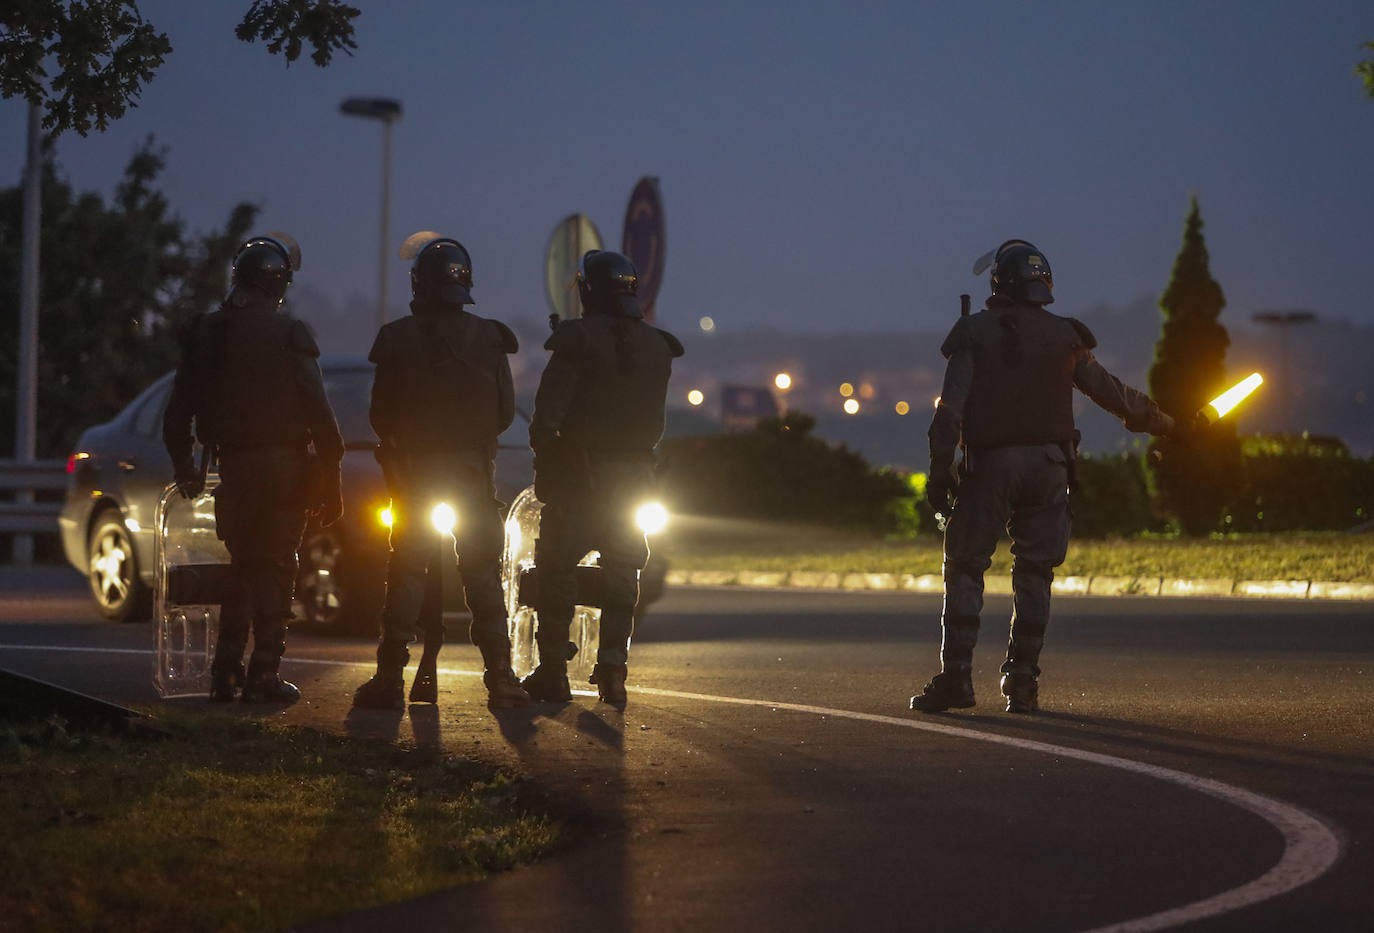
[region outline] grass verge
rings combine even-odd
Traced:
[[[7,814],[0,848],[0,930],[219,931],[278,929],[471,881],[543,855],[558,842],[559,827],[530,804],[523,781],[487,767],[430,750],[405,748],[224,716],[175,714],[170,737],[156,740],[69,733],[59,721],[28,725],[0,724],[0,812]]]
[[[1125,576],[1267,580],[1311,580],[1345,582],[1374,582],[1374,534],[1325,533],[1232,535],[1204,540],[1155,538],[1072,540],[1059,576]],[[905,541],[885,541],[834,529],[797,525],[756,523],[725,525],[698,519],[686,534],[677,535],[664,549],[674,569],[850,572],[941,573],[942,539],[933,535]],[[990,574],[1010,574],[1010,541],[1002,540],[994,557]]]

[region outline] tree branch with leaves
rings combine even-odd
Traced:
[[[142,92],[173,48],[168,36],[142,17],[135,0],[9,0],[0,9],[0,98],[21,97],[44,109],[43,127],[54,135],[70,129],[84,136],[94,129],[102,131],[136,105]],[[234,33],[245,42],[264,41],[270,54],[283,54],[290,65],[307,45],[312,48],[311,58],[320,68],[328,65],[337,51],[349,54],[355,47],[353,21],[362,11],[339,0],[254,0]]]

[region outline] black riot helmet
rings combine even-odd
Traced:
[[[475,304],[470,291],[473,283],[471,258],[466,249],[457,241],[451,238],[443,237],[431,241],[420,250],[412,265],[411,272],[412,295],[418,300],[429,300],[452,305]]]
[[[292,280],[293,271],[300,268],[300,251],[294,240],[284,234],[271,234],[251,238],[242,245],[233,260],[231,272],[231,289],[236,290],[246,288],[256,289],[275,301],[280,302]]]
[[[637,300],[638,274],[632,261],[622,254],[610,251],[594,250],[585,253],[580,261],[576,280],[583,306],[589,313],[601,313],[641,319],[643,315]]]
[[[1052,294],[1053,282],[1051,268],[1046,257],[1033,245],[1023,240],[1011,240],[998,249],[991,276],[991,289],[993,294],[1033,304],[1045,305],[1055,301]]]

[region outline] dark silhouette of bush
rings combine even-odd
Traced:
[[[790,413],[781,418],[764,419],[753,431],[667,439],[660,446],[665,491],[675,511],[694,514],[819,522],[856,527],[884,533],[910,532],[910,509],[904,508],[915,495],[905,478],[893,471],[875,469],[854,451],[843,445],[833,446],[812,434],[816,419],[801,413]]]

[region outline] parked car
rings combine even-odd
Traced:
[[[83,431],[68,462],[69,484],[58,526],[67,560],[87,576],[100,615],[115,621],[143,619],[151,615],[157,504],[173,473],[161,436],[162,417],[173,385],[170,372],[153,383],[110,421]],[[367,419],[373,365],[361,357],[328,356],[320,360],[324,382],[345,442],[342,470],[345,517],[328,529],[308,524],[300,550],[301,566],[296,592],[301,620],[323,631],[375,633],[383,597],[388,547],[389,497],[373,453],[377,440]],[[528,444],[528,418],[522,412],[501,439],[496,460],[497,495],[508,504],[533,482],[533,466]],[[667,564],[656,558],[641,579],[643,606],[660,596]],[[445,573],[445,605],[462,606],[455,573]]]

